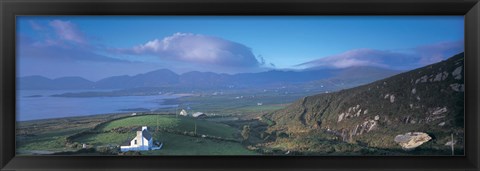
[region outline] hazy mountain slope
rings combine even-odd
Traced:
[[[27,76],[25,77],[17,78],[17,87],[19,87],[21,89],[45,89],[49,87],[51,87],[51,82],[52,80],[45,77],[39,76]]]
[[[392,76],[401,72],[402,71],[383,69],[385,68],[372,67],[362,66],[360,67],[354,67],[339,69],[330,76],[329,78],[316,80],[303,84],[306,89],[314,89],[319,86],[323,87],[323,91],[324,90],[329,92],[354,87],[365,84],[370,83],[374,81]]]
[[[132,76],[126,76],[128,75],[120,76],[115,76],[102,79],[96,82],[95,87],[102,89],[119,89],[126,88],[149,87],[156,87],[175,84],[178,83],[179,75],[167,69],[162,69]]]
[[[211,72],[205,72],[191,71],[193,72],[189,72],[182,74],[179,78],[179,85],[185,87],[197,87],[210,88],[223,87],[227,84],[226,79],[231,75],[225,74],[219,74]]]
[[[267,115],[264,117],[276,123],[268,128],[269,132],[284,132],[291,135],[288,141],[299,143],[308,143],[300,141],[294,136],[306,133],[319,134],[327,131],[340,137],[345,141],[365,144],[370,147],[387,148],[400,148],[393,140],[396,135],[412,131],[426,132],[432,136],[433,140],[427,143],[422,147],[433,149],[445,149],[444,144],[449,140],[450,134],[454,132],[459,142],[458,148],[464,148],[461,144],[463,136],[463,107],[464,103],[463,52],[444,61],[397,75],[362,86],[336,92],[306,97],[297,101],[285,109]]]
[[[159,69],[161,70],[157,70],[150,72],[142,74],[139,74],[133,77],[130,81],[131,84],[128,86],[135,87],[156,87],[175,84],[178,83],[179,79],[179,75],[167,69]]]
[[[18,81],[18,85],[20,89],[89,89],[93,88],[95,83],[93,82],[80,77],[65,77],[54,79],[50,79],[45,77],[39,76],[27,76],[29,77],[24,77],[17,79]]]
[[[126,83],[130,82],[131,77],[127,75],[122,75],[124,76],[114,76],[102,79],[96,82],[95,87],[101,89],[119,88],[124,87]]]
[[[81,77],[61,77],[63,78],[54,79],[53,81],[57,87],[58,86],[59,88],[63,87],[67,87],[70,89],[88,89],[94,86],[94,82],[87,80]]]
[[[357,79],[355,80],[362,79],[368,79],[366,80],[382,77],[386,77],[394,75],[400,73],[400,71],[386,69],[377,67],[362,66],[358,66],[356,67],[352,67],[346,68],[341,70],[335,74],[335,78],[342,79]]]

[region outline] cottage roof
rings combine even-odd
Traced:
[[[143,137],[147,139],[148,140],[149,140],[153,137],[152,136],[149,132],[150,131],[144,130],[142,132]]]

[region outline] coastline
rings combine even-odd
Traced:
[[[67,98],[63,99],[59,97],[44,96],[40,98],[35,98],[17,97],[17,111],[16,113],[17,117],[16,122],[27,122],[57,119],[61,119],[81,117],[90,117],[98,115],[105,115],[126,114],[134,112],[164,112],[175,108],[178,104],[175,99],[191,96],[194,94],[178,93],[180,94],[165,94],[161,96],[130,96],[108,97],[76,98]],[[110,101],[115,102],[114,105],[104,106],[103,104]]]
[[[57,120],[77,120],[86,119],[94,117],[105,118],[119,116],[129,116],[133,113],[137,113],[138,115],[147,114],[152,114],[169,115],[169,112],[161,111],[162,112],[156,111],[147,111],[149,112],[143,111],[125,111],[121,112],[111,113],[93,114],[78,116],[71,116],[56,118],[49,118],[39,119],[20,121],[15,121],[18,123],[40,122],[43,122]],[[166,109],[172,109],[170,108],[163,108]]]

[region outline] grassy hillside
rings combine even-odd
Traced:
[[[241,137],[238,128],[232,127],[222,123],[188,117],[184,117],[171,115],[146,115],[130,116],[130,114],[122,114],[120,115],[101,115],[45,120],[22,122],[17,130],[17,154],[23,155],[38,154],[59,154],[80,155],[116,155],[115,150],[109,152],[104,150],[111,148],[116,148],[124,142],[133,138],[136,134],[135,130],[143,126],[147,126],[156,141],[164,142],[164,146],[161,150],[142,152],[142,155],[258,155],[256,152],[246,149],[240,141]],[[87,144],[88,150],[78,151],[82,148],[82,144]],[[195,126],[195,122],[197,126],[197,135],[194,134]],[[159,126],[157,132],[157,121]]]
[[[17,122],[16,137],[16,149],[18,154],[47,153],[77,150],[65,146],[65,141],[66,137],[70,136],[83,131],[94,128],[98,124],[114,119],[128,116],[129,114],[108,114],[104,115],[99,115],[75,117],[54,119],[38,120],[33,121]]]
[[[340,141],[371,148],[398,150],[400,146],[393,141],[396,135],[414,131],[427,132],[433,139],[411,153],[417,153],[422,150],[427,154],[450,154],[448,147],[444,146],[453,132],[457,142],[457,152],[463,154],[464,89],[463,64],[463,52],[444,61],[397,75],[365,85],[350,89],[343,90],[338,92],[305,97],[295,102],[285,109],[265,115],[264,117],[274,122],[268,129],[268,132],[284,132],[289,138],[278,138],[266,146],[271,147],[280,142],[288,142],[298,144],[308,144],[306,140],[301,140],[301,134],[323,136],[319,134],[329,134],[337,136]],[[283,146],[283,150],[306,151],[305,149]]]

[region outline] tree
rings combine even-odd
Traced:
[[[248,139],[250,135],[250,127],[249,125],[245,125],[244,124],[243,129],[241,133],[242,137],[243,137],[244,141],[248,140]]]

